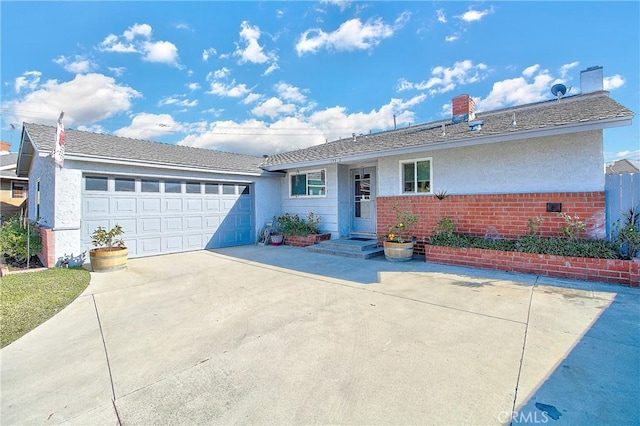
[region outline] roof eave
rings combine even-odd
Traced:
[[[356,162],[370,160],[382,157],[445,149],[511,141],[575,133],[631,125],[633,116],[625,116],[591,122],[570,124],[545,128],[517,131],[495,135],[479,136],[472,138],[460,138],[448,141],[442,141],[412,146],[337,157],[269,166],[263,166],[264,170],[273,171],[304,167],[311,167],[330,164]]]
[[[110,157],[97,157],[92,155],[88,155],[69,153],[65,153],[65,160],[93,163],[102,163],[115,164],[129,166],[143,167],[155,169],[175,170],[186,171],[195,171],[207,173],[228,174],[233,175],[256,176],[262,176],[264,172],[237,171],[190,166],[185,166],[167,163],[163,163],[141,160],[129,160]]]
[[[19,177],[28,177],[29,171],[31,167],[31,164],[35,155],[39,155],[38,151],[31,139],[25,126],[23,126],[22,136],[18,153],[18,157],[16,165],[16,175]]]

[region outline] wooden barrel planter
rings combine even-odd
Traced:
[[[413,242],[407,242],[401,243],[397,242],[385,241],[383,242],[385,258],[390,261],[402,262],[411,260],[413,255],[413,250],[414,246]]]
[[[103,247],[90,250],[90,260],[93,272],[107,272],[120,270],[125,268],[127,263],[128,251],[126,247]]]

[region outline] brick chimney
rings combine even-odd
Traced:
[[[0,155],[6,154],[10,153],[11,147],[11,143],[7,142],[0,142]]]
[[[580,76],[581,92],[586,93],[594,92],[603,90],[603,67],[599,66],[592,66],[580,72]]]
[[[453,98],[452,103],[452,123],[457,124],[455,123],[466,122],[475,119],[475,103],[471,97],[467,94],[463,94]]]

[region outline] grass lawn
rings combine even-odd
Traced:
[[[0,347],[4,347],[36,327],[59,312],[77,297],[88,286],[90,279],[90,273],[82,268],[55,268],[42,271],[7,275],[0,279]]]

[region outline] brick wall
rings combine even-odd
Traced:
[[[43,227],[39,227],[39,230],[42,244],[42,248],[38,256],[43,265],[48,268],[56,267],[54,240],[54,235],[52,229]]]
[[[543,236],[552,236],[561,235],[560,226],[564,224],[558,213],[547,213],[547,203],[562,203],[562,211],[572,216],[579,216],[587,227],[581,238],[604,238],[606,234],[605,215],[605,192],[578,192],[572,193],[491,194],[487,195],[451,195],[442,200],[430,195],[414,196],[377,197],[377,234],[382,240],[395,220],[395,213],[392,208],[396,202],[402,210],[410,207],[421,218],[413,233],[417,238],[417,254],[424,254],[424,243],[441,217],[450,216],[454,219],[458,232],[484,237],[489,229],[501,238],[516,238],[528,233],[527,221],[537,216],[543,219],[540,231]]]
[[[458,248],[426,245],[424,248],[426,252],[425,260],[431,262],[473,267],[479,267],[514,272],[521,272],[556,277],[614,283],[636,287],[640,287],[640,260],[622,260],[583,258],[501,251],[471,248]]]
[[[299,247],[303,247],[312,245],[316,244],[321,241],[328,240],[332,237],[330,233],[325,234],[315,234],[303,236],[294,235],[292,236],[285,236],[284,240],[284,244]]]

